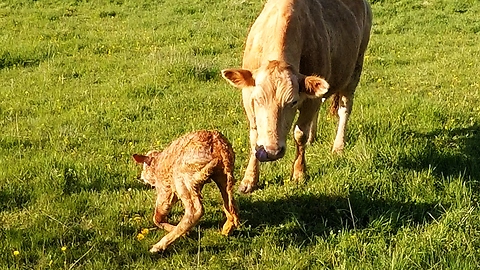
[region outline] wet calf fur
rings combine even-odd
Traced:
[[[238,210],[234,199],[232,190],[235,182],[233,174],[234,166],[234,153],[230,143],[220,132],[203,130],[187,134],[174,141],[162,151],[153,150],[144,155],[135,154],[133,157],[137,163],[143,164],[143,170],[140,178],[146,183],[155,187],[157,195],[153,220],[157,227],[164,229],[169,232],[162,239],[151,248],[149,252],[157,252],[165,250],[169,245],[196,225],[204,213],[201,192],[204,184],[213,180],[219,188],[223,201],[223,209],[227,219],[222,229],[222,234],[227,235],[235,228],[239,226]],[[167,216],[172,206],[179,199],[186,210],[180,222],[175,226],[168,223]]]

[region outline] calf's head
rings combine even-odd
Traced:
[[[238,69],[230,69],[222,70],[222,75],[229,83],[238,88],[243,89],[243,101],[245,110],[250,120],[251,124],[255,124],[249,128],[256,130],[256,139],[254,152],[259,161],[274,161],[284,156],[286,148],[286,138],[291,127],[297,110],[306,98],[321,98],[327,93],[329,85],[325,80],[317,76],[306,76],[297,72],[293,67],[282,61],[270,61],[256,70]]]
[[[140,177],[143,182],[152,186],[153,188],[155,185],[156,180],[155,169],[155,157],[161,152],[157,151],[150,151],[146,155],[134,154],[133,157],[136,162],[143,165],[143,169]]]

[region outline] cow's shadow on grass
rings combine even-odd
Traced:
[[[440,217],[445,210],[442,205],[434,203],[401,202],[392,200],[373,199],[359,191],[353,191],[348,198],[318,195],[295,195],[272,201],[254,200],[249,197],[239,196],[239,203],[241,207],[241,218],[244,223],[242,229],[237,233],[243,236],[252,237],[262,235],[267,231],[275,234],[280,239],[302,243],[307,243],[318,237],[327,237],[340,231],[351,231],[372,228],[395,234],[401,227],[429,223]],[[446,178],[462,176],[476,190],[480,190],[480,134],[480,126],[476,124],[469,128],[447,130],[441,129],[425,133],[411,132],[401,135],[408,137],[417,145],[424,146],[411,152],[405,152],[393,166],[404,169],[417,171],[430,170],[441,181]]]
[[[480,179],[480,126],[478,123],[468,128],[459,128],[450,130],[440,129],[425,133],[409,132],[411,137],[425,147],[413,153],[407,153],[401,157],[397,165],[400,167],[419,171],[430,169],[434,175],[440,178],[445,177],[455,177],[462,176],[469,181],[474,186]],[[477,190],[480,188],[477,183]]]
[[[317,237],[327,237],[340,231],[349,231],[362,230],[370,227],[375,228],[381,227],[382,232],[393,233],[405,225],[420,224],[428,223],[437,218],[444,212],[441,206],[435,204],[400,202],[388,200],[369,199],[363,194],[354,192],[348,197],[335,197],[319,195],[296,195],[273,201],[252,201],[247,197],[239,198],[239,203],[241,207],[241,218],[244,223],[243,228],[239,234],[247,234],[250,238],[263,234],[267,230],[277,234],[280,239],[302,243],[308,243]]]

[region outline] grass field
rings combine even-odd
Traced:
[[[0,269],[480,269],[480,20],[480,3],[476,0],[373,0],[374,25],[361,82],[357,92],[344,156],[330,155],[337,120],[322,109],[317,143],[307,148],[309,180],[301,184],[288,181],[294,152],[291,139],[286,157],[274,163],[263,164],[259,190],[250,195],[236,195],[241,211],[242,226],[229,238],[220,235],[223,219],[219,192],[212,184],[204,188],[205,215],[199,225],[187,236],[174,243],[165,254],[152,256],[147,251],[165,232],[153,229],[152,215],[155,192],[136,181],[140,171],[130,155],[162,147],[183,133],[199,129],[218,129],[230,139],[237,155],[236,176],[239,183],[245,168],[248,148],[248,127],[241,103],[241,94],[221,78],[220,69],[240,66],[244,40],[264,1],[190,0],[84,0],[3,0],[0,6]],[[172,214],[173,222],[183,215],[181,207],[175,207]]]

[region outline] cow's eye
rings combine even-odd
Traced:
[[[289,103],[290,107],[294,107],[299,103],[297,102],[299,101],[296,100],[292,101],[290,104]]]

